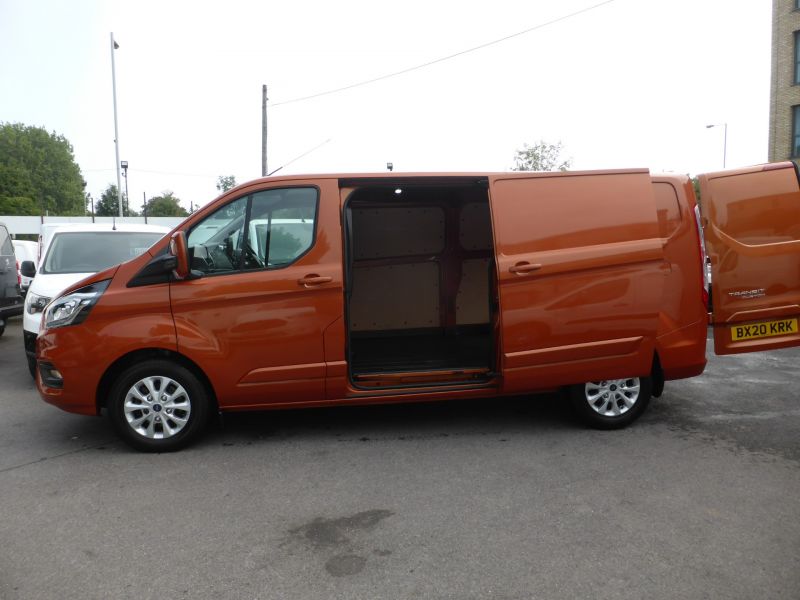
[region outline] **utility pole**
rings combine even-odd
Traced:
[[[115,166],[117,177],[118,205],[119,205],[119,216],[123,218],[123,211],[121,187],[118,130],[117,105],[115,75],[115,65],[114,52],[119,46],[115,41],[113,31],[110,35],[111,49],[112,75],[113,107],[114,111],[114,128],[116,157]]]
[[[267,86],[265,83],[262,87],[262,177],[266,177],[268,172],[267,163]]]

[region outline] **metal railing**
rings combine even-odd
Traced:
[[[11,235],[38,234],[43,223],[70,223],[85,224],[98,223],[145,224],[160,225],[173,228],[183,221],[185,217],[147,217],[146,221],[144,217],[105,217],[95,216],[93,220],[91,216],[82,217],[78,216],[4,216],[0,215],[0,221],[6,225]]]

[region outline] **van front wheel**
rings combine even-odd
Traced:
[[[163,452],[174,451],[184,447],[196,438],[203,428],[208,418],[209,406],[208,395],[203,385],[191,371],[180,365],[168,361],[149,360],[128,368],[118,378],[112,389],[108,404],[109,417],[121,437],[135,449],[147,452]]]
[[[570,387],[570,395],[573,406],[583,420],[592,427],[599,429],[615,429],[625,427],[643,414],[649,403],[652,392],[652,383],[650,377],[634,377],[630,378],[597,381],[576,385]]]

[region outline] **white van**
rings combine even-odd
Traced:
[[[13,240],[12,242],[19,267],[25,261],[29,261],[38,262],[39,254],[39,245],[37,242],[25,240]],[[23,276],[20,272],[20,292],[24,296],[32,281],[32,277]]]
[[[139,224],[108,224],[70,224],[59,226],[43,225],[40,237],[40,259],[37,266],[31,261],[25,261],[22,265],[22,273],[29,278],[35,276],[26,294],[23,317],[23,333],[25,350],[31,375],[35,377],[35,343],[40,324],[42,312],[51,299],[58,296],[61,291],[84,278],[118,264],[132,259],[141,254],[171,230],[167,227]]]

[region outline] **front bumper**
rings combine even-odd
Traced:
[[[64,328],[45,333],[41,337],[25,331],[26,355],[28,351],[29,339],[34,343],[34,357],[37,357],[36,382],[37,388],[43,400],[67,412],[88,415],[97,415],[99,411],[95,401],[96,388],[104,369],[95,356],[100,345],[99,340],[77,335],[77,328]],[[55,368],[63,377],[59,384],[54,386],[42,369],[48,371]],[[53,339],[57,335],[60,343],[53,345]]]
[[[6,299],[2,306],[0,306],[0,318],[4,319],[15,316],[21,315],[23,314],[24,304],[23,298],[20,296],[14,299]]]

